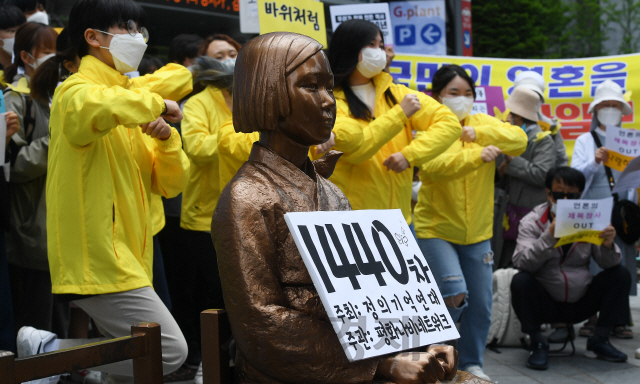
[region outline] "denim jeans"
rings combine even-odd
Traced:
[[[483,355],[491,322],[492,290],[492,276],[493,254],[491,250],[490,241],[486,240],[475,244],[465,245],[454,244],[441,239],[434,238],[430,239],[418,239],[418,244],[428,263],[435,278],[443,298],[464,293],[466,297],[462,305],[457,308],[447,308],[454,322],[460,322],[459,332],[460,338],[457,343],[460,370],[464,370],[471,365],[483,366]]]

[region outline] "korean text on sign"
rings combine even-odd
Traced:
[[[544,102],[541,106],[541,111],[545,116],[558,119],[561,124],[560,133],[565,142],[567,153],[571,157],[575,140],[582,134],[589,133],[593,117],[589,110],[589,106],[593,99],[596,87],[606,80],[610,80],[620,85],[624,92],[630,91],[629,102],[634,112],[622,117],[622,127],[627,128],[636,128],[635,115],[635,104],[640,96],[639,82],[629,81],[640,76],[640,54],[573,59],[534,60],[449,56],[430,56],[414,54],[402,56],[398,54],[391,65],[390,71],[395,80],[419,91],[430,90],[434,74],[442,65],[455,64],[462,66],[478,86],[502,86],[506,100],[512,91],[515,78],[520,71],[531,70],[542,75],[547,85]],[[396,53],[402,52],[396,48]]]
[[[354,19],[367,20],[377,25],[380,29],[384,38],[385,44],[393,44],[392,28],[390,20],[389,3],[371,3],[373,4],[339,5],[330,6],[331,24],[334,32],[340,24],[346,21]]]
[[[610,225],[611,215],[613,204],[613,197],[596,200],[574,200],[562,199],[557,201],[556,224],[554,233],[556,238],[560,238],[578,233],[584,231],[602,231]]]
[[[612,150],[629,157],[634,158],[640,155],[640,130],[632,129],[625,129],[614,126],[607,126],[606,135],[606,148]]]
[[[313,38],[325,46],[327,46],[323,4],[312,0],[282,0],[272,1],[258,0],[258,8],[260,24],[260,33],[265,33],[282,31],[299,33]]]
[[[399,210],[364,210],[362,211],[290,213],[284,216],[290,230],[334,328],[349,360],[353,361],[395,352],[460,337],[447,310],[429,267]]]

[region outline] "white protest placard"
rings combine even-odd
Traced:
[[[640,188],[640,156],[630,161],[624,170],[618,178],[614,187],[611,193],[622,193],[627,192],[628,189],[635,189]]]
[[[389,3],[376,3],[374,4],[340,5],[330,6],[331,24],[334,32],[342,22],[353,19],[360,19],[369,21],[377,25],[382,32],[384,39],[386,45],[393,45],[393,34],[390,20]]]
[[[640,130],[632,129],[626,129],[614,126],[607,126],[606,131],[606,140],[605,147],[610,150],[614,151],[626,156],[633,158],[640,155]]]
[[[361,210],[355,211],[287,213],[285,219],[336,333],[350,362],[457,338],[459,335],[447,309],[428,265],[400,210]]]
[[[254,34],[260,33],[259,17],[258,6],[258,0],[240,0],[239,7],[239,11],[240,29],[241,33]]]
[[[602,231],[610,225],[613,206],[613,197],[596,200],[579,200],[561,199],[557,201],[556,221],[554,234],[556,238],[560,238],[576,234],[583,231]]]
[[[394,2],[390,4],[391,22],[393,26],[394,40],[394,51],[397,53],[412,54],[435,55],[447,55],[446,38],[446,23],[445,21],[446,9],[444,0],[431,0],[429,1],[414,1]]]

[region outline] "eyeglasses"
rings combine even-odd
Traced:
[[[551,192],[552,195],[555,200],[568,199],[579,199],[581,195],[580,193],[573,193],[557,192],[553,191],[555,192]]]
[[[148,30],[144,27],[138,28],[136,22],[132,20],[128,20],[126,23],[122,23],[118,25],[121,29],[126,29],[131,36],[136,36],[137,32],[141,34],[145,42],[148,43],[149,38],[149,34]],[[100,30],[95,30],[109,35],[115,35],[110,33]]]

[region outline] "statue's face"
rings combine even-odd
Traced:
[[[287,77],[287,85],[290,104],[290,113],[288,117],[280,119],[278,129],[297,143],[307,146],[322,144],[328,140],[334,125],[336,117],[336,105],[333,93],[333,77],[327,57],[323,52],[319,51],[300,66]]]

